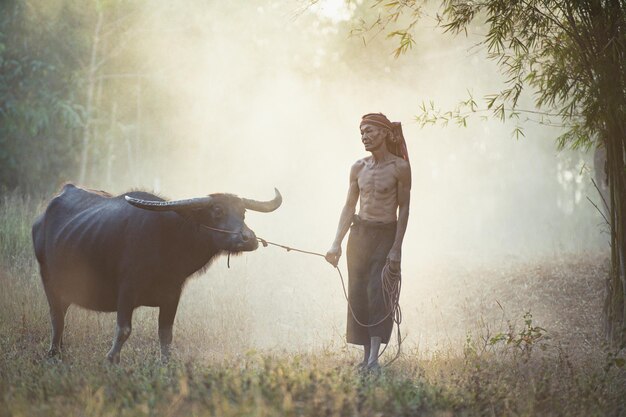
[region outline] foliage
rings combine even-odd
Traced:
[[[158,90],[150,89],[142,94],[141,90],[148,73],[143,62],[137,59],[137,17],[143,10],[144,2],[104,1],[82,2],[71,0],[37,1],[11,0],[0,3],[0,190],[20,189],[25,193],[51,192],[65,181],[88,183],[110,182],[117,167],[115,162],[134,162],[142,141],[140,118],[154,119],[154,129],[158,129],[162,114],[152,114],[154,105],[160,98]],[[161,11],[156,5],[150,13],[156,14]],[[142,127],[148,134],[152,129]],[[120,153],[126,158],[116,158]]]
[[[607,293],[606,322],[607,336],[618,344],[626,342],[626,318],[624,314],[626,277],[626,2],[615,0],[513,0],[442,0],[442,13],[437,15],[438,24],[447,32],[455,34],[467,33],[469,25],[477,25],[481,35],[480,47],[486,48],[488,58],[495,61],[505,78],[505,88],[485,97],[485,107],[481,108],[471,95],[452,110],[440,110],[432,103],[422,105],[417,119],[422,125],[453,122],[464,127],[469,116],[489,113],[497,119],[518,121],[513,134],[519,139],[523,134],[520,116],[546,125],[563,127],[565,132],[555,139],[560,147],[584,148],[601,147],[606,148],[608,181],[610,185],[609,199],[612,255],[612,270]],[[401,33],[401,41],[396,50],[397,55],[407,51],[412,39],[412,30],[420,19],[426,2],[415,0],[401,1],[373,1],[371,6],[381,9],[382,16],[373,24],[394,34]],[[536,109],[520,109],[520,99],[526,87],[534,94]],[[403,15],[407,17],[404,21],[399,18]]]
[[[75,93],[78,58],[72,48],[77,46],[72,37],[73,31],[71,25],[72,13],[69,9],[66,15],[43,22],[36,21],[24,1],[5,1],[0,4],[0,188],[10,189],[21,186],[28,191],[41,191],[49,188],[50,171],[56,173],[55,178],[62,177],[70,172],[75,162],[75,140],[84,120],[84,111],[79,99]]]
[[[446,124],[452,120],[461,125],[465,124],[469,115],[490,112],[497,120],[518,119],[523,114],[533,114],[538,117],[530,120],[546,125],[567,127],[567,131],[557,139],[560,146],[589,147],[599,139],[598,132],[602,130],[605,116],[602,112],[603,104],[610,96],[603,96],[602,74],[614,70],[615,96],[625,93],[623,82],[624,77],[623,58],[626,35],[623,29],[626,10],[623,2],[607,2],[547,0],[521,0],[512,2],[499,0],[443,0],[441,4],[442,8],[435,18],[441,28],[454,34],[467,33],[469,28],[483,35],[480,45],[486,48],[488,58],[496,61],[506,79],[506,89],[484,96],[484,107],[479,106],[471,93],[452,110],[445,111],[437,108],[433,102],[423,102],[417,120],[422,124],[442,123]],[[422,0],[394,1],[375,0],[369,5],[379,11],[377,20],[370,22],[361,21],[354,33],[360,33],[374,29],[387,30],[390,37],[397,37],[399,41],[394,51],[395,56],[406,54],[415,43],[415,31],[429,2]],[[519,100],[525,88],[530,88],[535,95],[537,110],[519,108]],[[625,110],[618,100],[614,113],[623,114]],[[607,25],[605,34],[599,31],[602,24]],[[601,44],[601,36],[607,41]],[[619,67],[607,68],[615,64]]]
[[[22,273],[26,270],[28,270],[27,265],[32,265],[33,260],[31,234],[30,230],[34,219],[41,207],[41,203],[38,199],[28,196],[21,197],[16,191],[11,193],[6,193],[0,197],[0,269],[9,273],[18,272]]]
[[[506,345],[516,349],[526,356],[530,356],[534,346],[538,344],[539,341],[547,339],[545,338],[546,329],[535,325],[533,325],[532,315],[529,311],[524,314],[524,327],[521,331],[516,332],[514,327],[510,322],[508,332],[502,332],[498,333],[489,339],[489,345],[494,346],[503,343]]]

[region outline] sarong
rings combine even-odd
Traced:
[[[382,286],[381,274],[390,250],[394,243],[396,231],[396,222],[388,223],[374,222],[362,220],[355,215],[351,226],[347,249],[347,258],[349,282],[348,294],[349,304],[347,318],[347,343],[362,345],[370,345],[370,337],[380,337],[382,343],[388,343],[393,325],[393,318],[385,304]],[[382,322],[374,327],[364,327],[355,320],[353,313],[360,322],[367,325]]]

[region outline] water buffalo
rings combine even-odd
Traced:
[[[48,356],[55,356],[60,352],[66,312],[71,303],[91,310],[117,313],[117,325],[112,347],[106,356],[109,361],[119,364],[121,348],[131,333],[131,320],[134,309],[140,306],[159,307],[158,329],[162,358],[169,358],[173,324],[183,284],[189,276],[205,267],[220,253],[250,251],[258,247],[257,238],[244,222],[245,210],[271,212],[280,206],[282,199],[277,189],[274,200],[264,202],[240,198],[231,194],[213,194],[206,197],[175,201],[168,201],[147,192],[136,191],[114,196],[101,192],[89,191],[67,184],[59,195],[53,198],[42,215],[36,219],[32,229],[34,248],[49,305],[52,327],[52,338]]]

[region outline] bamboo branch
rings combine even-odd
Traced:
[[[604,196],[593,178],[591,178],[591,180],[598,193],[602,199],[604,205],[607,209],[608,211],[609,206],[604,197]],[[607,222],[608,224],[608,221]]]
[[[586,197],[586,198],[597,210],[602,216],[607,224],[610,226],[610,224],[608,220],[596,204],[587,196]]]

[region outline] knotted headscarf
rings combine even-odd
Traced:
[[[401,123],[399,122],[391,122],[383,113],[370,113],[363,116],[361,121],[361,125],[365,123],[374,125],[388,129],[392,133],[386,142],[388,150],[395,155],[402,158],[408,162],[409,160],[408,152],[405,139],[403,135]]]

